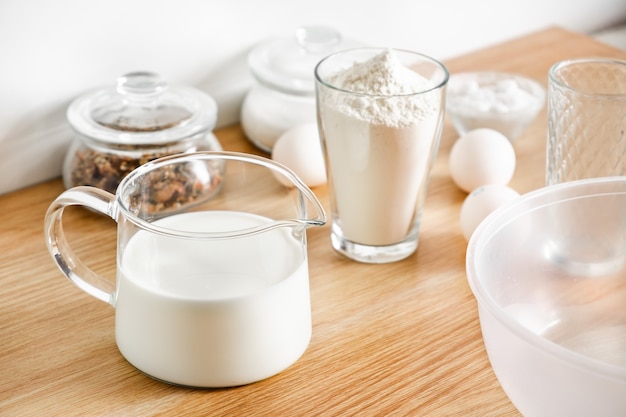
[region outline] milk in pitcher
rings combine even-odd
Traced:
[[[243,238],[209,239],[199,242],[195,240],[142,231],[131,237],[119,256],[119,279],[116,303],[116,339],[121,353],[133,365],[155,378],[182,385],[219,387],[247,384],[273,375],[285,369],[304,353],[311,338],[311,314],[306,251],[291,227],[281,227]],[[238,230],[269,223],[270,219],[242,212],[211,211],[179,214],[156,221],[155,226],[193,232],[204,230],[213,232]]]

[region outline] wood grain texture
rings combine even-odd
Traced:
[[[64,190],[59,179],[0,197],[0,416],[190,416],[354,416],[520,416],[497,383],[484,351],[474,299],[467,284],[465,273],[465,243],[458,224],[459,209],[466,194],[455,187],[448,174],[448,151],[457,136],[450,123],[446,122],[440,150],[433,172],[417,253],[403,261],[385,265],[366,265],[347,260],[334,252],[329,243],[329,226],[312,229],[308,233],[311,295],[313,312],[313,340],[303,357],[288,370],[267,380],[234,389],[202,390],[175,387],[153,380],[134,369],[120,356],[114,341],[114,309],[82,292],[61,275],[48,255],[43,238],[43,218],[49,203]],[[484,69],[511,71],[532,76],[546,85],[549,65],[563,58],[594,55],[626,58],[626,54],[581,35],[553,28],[445,62],[451,73]],[[115,272],[115,222],[86,210],[68,209],[64,218],[70,242],[80,256],[97,272],[113,279]],[[511,186],[522,193],[541,187],[544,180],[546,119],[545,111],[515,143],[518,160],[517,170]],[[244,137],[238,125],[215,132],[225,149],[260,154]],[[320,187],[313,189],[328,210],[327,189]]]

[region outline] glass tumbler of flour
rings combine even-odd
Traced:
[[[71,188],[60,195],[50,206],[45,218],[45,233],[49,252],[63,273],[87,293],[115,307],[115,331],[117,346],[128,362],[146,374],[169,383],[198,387],[222,387],[248,384],[277,374],[292,365],[306,351],[312,332],[306,241],[306,228],[324,225],[326,217],[322,207],[312,192],[290,171],[265,158],[229,152],[201,152],[161,158],[139,167],[122,180],[114,195],[95,187],[83,186]],[[97,274],[77,258],[63,230],[62,214],[67,206],[83,206],[112,218],[117,222],[117,283]]]
[[[381,48],[356,48],[335,53],[321,60],[315,69],[318,122],[327,171],[332,215],[331,241],[335,250],[351,259],[368,263],[383,263],[396,261],[408,257],[417,249],[420,226],[432,165],[438,151],[445,109],[445,91],[450,74],[443,64],[427,56],[410,51]]]
[[[548,99],[548,125],[546,179],[547,185],[588,178],[626,175],[626,61],[606,58],[581,58],[558,62],[552,66],[549,72]]]

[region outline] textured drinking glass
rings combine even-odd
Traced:
[[[416,251],[420,224],[432,164],[438,150],[445,110],[445,90],[449,76],[447,69],[434,59],[410,51],[370,48],[359,48],[335,53],[322,60],[315,69],[318,122],[326,164],[332,216],[331,242],[335,250],[354,260],[371,263],[393,262],[407,257]]]
[[[607,59],[579,59],[563,61],[555,64],[549,71],[548,106],[548,129],[546,183],[550,185],[573,180],[597,177],[626,175],[626,61]]]

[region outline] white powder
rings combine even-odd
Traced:
[[[419,74],[402,65],[391,50],[386,50],[366,62],[356,63],[351,67],[337,73],[328,80],[332,85],[342,90],[362,94],[358,95],[336,94],[329,98],[340,111],[355,118],[374,124],[395,127],[405,127],[411,125],[417,120],[435,111],[432,100],[426,100],[424,96],[414,94],[431,89],[431,83]],[[396,100],[389,96],[399,96]]]
[[[359,244],[377,246],[399,244],[407,239],[417,239],[417,231],[414,227],[414,221],[425,196],[427,179],[437,137],[440,133],[442,94],[439,90],[428,94],[413,94],[433,88],[428,81],[418,74],[401,65],[391,51],[386,51],[365,62],[356,64],[334,75],[327,81],[338,89],[321,88],[319,110],[331,184],[333,189],[333,221],[345,238]]]
[[[539,100],[529,92],[520,87],[514,79],[499,80],[493,84],[481,85],[474,80],[452,84],[449,93],[450,106],[471,109],[482,112],[507,113],[527,109],[534,106]]]
[[[545,93],[542,87],[528,80],[515,78],[495,79],[489,77],[496,77],[488,73],[475,79],[461,75],[453,77],[448,88],[447,105],[450,113],[454,115],[452,119],[456,129],[461,134],[479,128],[487,127],[498,131],[505,135],[509,140],[515,140],[526,128],[528,123],[533,120],[539,110],[543,107]]]

